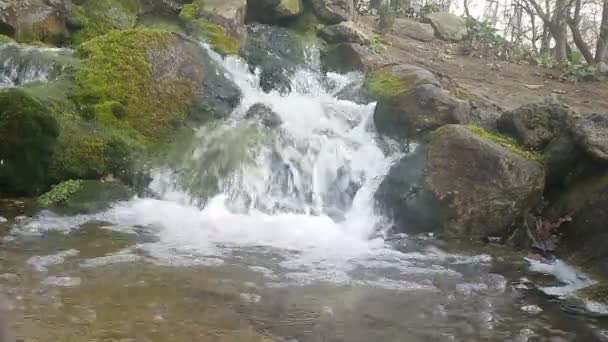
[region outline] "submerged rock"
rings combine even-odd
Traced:
[[[319,36],[329,43],[354,43],[366,45],[369,41],[369,36],[360,29],[351,21],[346,21],[338,24],[328,26],[319,31]]]
[[[50,115],[49,110],[38,101],[30,96],[22,90],[14,88],[0,91],[0,196],[15,195],[35,195],[45,190],[49,180],[49,168],[59,133],[59,126],[56,119]]]
[[[380,209],[394,219],[398,229],[407,232],[440,231],[452,237],[469,238],[477,238],[491,236],[500,236],[505,237],[511,234],[514,224],[533,206],[540,200],[543,191],[544,179],[543,168],[541,164],[524,156],[510,151],[489,139],[475,133],[465,126],[455,125],[446,125],[432,133],[428,142],[413,154],[405,157],[389,171],[388,175],[381,184],[375,196]]]
[[[105,210],[111,206],[114,202],[128,200],[134,195],[133,191],[123,184],[119,182],[107,182],[88,180],[69,180],[61,183],[55,186],[48,192],[38,198],[38,202],[45,207],[50,207],[72,215],[77,214],[90,214]]]
[[[267,127],[271,128],[275,128],[281,125],[281,119],[279,115],[266,105],[261,103],[256,103],[249,108],[244,118],[257,120]]]
[[[467,37],[468,33],[467,23],[465,18],[444,12],[433,12],[435,13],[430,13],[425,16],[424,21],[430,23],[435,31],[435,35],[441,39],[449,41],[460,41]]]

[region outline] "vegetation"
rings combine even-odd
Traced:
[[[377,55],[379,55],[383,53],[391,43],[387,40],[381,36],[374,34],[370,39],[369,44],[369,48],[371,52]]]
[[[14,41],[11,37],[4,35],[0,34],[0,43],[7,43],[14,42]]]
[[[43,206],[49,206],[57,204],[66,201],[69,197],[80,189],[83,183],[83,180],[67,180],[56,185],[52,187],[52,189],[39,197],[37,199],[39,203]]]
[[[72,34],[72,44],[80,44],[90,39],[107,33],[113,30],[117,29],[121,30],[133,28],[135,26],[139,9],[138,4],[136,0],[97,0],[93,1],[86,1],[81,5],[73,7],[72,12],[74,19],[81,28]]]
[[[530,151],[524,150],[518,142],[514,138],[510,137],[497,133],[491,133],[480,127],[475,125],[467,125],[466,127],[473,133],[480,137],[491,141],[497,144],[511,152],[521,156],[528,159],[539,161],[543,160],[542,154]]]
[[[413,89],[416,85],[408,85],[403,79],[393,76],[387,69],[380,69],[373,72],[368,78],[366,82],[367,89],[370,94],[371,95],[376,98],[391,97]]]
[[[226,55],[237,54],[239,50],[239,42],[235,38],[227,36],[224,29],[220,26],[209,22],[209,21],[199,16],[199,6],[195,3],[184,5],[184,6],[179,16],[192,35],[206,39],[213,48],[218,52]]]

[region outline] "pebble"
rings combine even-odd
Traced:
[[[14,219],[16,220],[14,221],[22,221],[27,219],[27,216],[21,215],[20,216],[16,216]]]
[[[539,306],[535,305],[525,305],[520,308],[521,310],[531,314],[537,314],[542,312],[543,311]]]
[[[5,218],[1,216],[0,217],[0,224],[2,224],[7,222],[9,221]]]

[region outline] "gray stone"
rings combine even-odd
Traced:
[[[319,36],[321,37],[329,43],[355,43],[364,45],[369,42],[369,37],[351,21],[347,21],[332,25],[326,27],[319,32]]]
[[[405,157],[389,171],[388,175],[380,185],[375,197],[380,210],[394,220],[399,230],[406,232],[436,231],[445,233],[448,237],[475,238],[494,236],[506,237],[511,234],[513,225],[532,207],[541,199],[544,183],[544,172],[541,164],[511,152],[493,142],[476,135],[467,128],[459,125],[445,125],[431,134],[428,143],[423,145],[413,154]]]
[[[435,35],[441,39],[449,41],[460,41],[467,37],[468,33],[467,23],[465,18],[444,12],[436,12],[425,15],[424,21],[430,23],[435,31]]]
[[[70,11],[71,2],[67,0],[44,1],[42,0],[0,0],[0,33],[14,38],[20,41],[41,41],[52,44],[59,44],[64,43],[69,35],[66,24]]]
[[[249,0],[247,10],[247,20],[251,22],[252,21],[269,24],[273,24],[280,20],[297,16],[301,14],[303,10],[302,0]]]
[[[608,162],[608,115],[604,114],[592,114],[582,116],[576,119],[574,126],[573,133],[578,143],[584,151],[586,151],[590,156],[599,161]]]
[[[396,18],[392,29],[392,33],[397,36],[401,37],[406,36],[417,40],[424,41],[430,41],[434,39],[435,32],[431,24],[422,23],[408,19],[400,18]]]
[[[265,126],[271,128],[275,128],[281,125],[282,121],[279,115],[266,105],[261,103],[256,103],[249,108],[245,116],[248,119],[258,120]]]
[[[369,71],[377,67],[380,63],[380,59],[365,47],[359,44],[343,43],[340,44],[332,45],[322,52],[321,59],[323,65],[326,70],[344,73],[352,71]]]
[[[339,23],[343,21],[353,20],[355,17],[354,3],[353,0],[312,0],[312,6],[318,17],[329,24],[335,24]]]

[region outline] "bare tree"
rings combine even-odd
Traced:
[[[608,0],[603,0],[603,4],[602,17],[600,26],[600,30],[599,36],[597,40],[596,49],[595,62],[598,63],[607,61],[608,49]]]
[[[595,64],[595,58],[591,51],[591,50],[580,31],[581,18],[582,0],[575,0],[574,9],[574,15],[568,14],[567,19],[568,24],[572,33],[572,37],[575,44],[583,56],[583,57],[588,64]]]
[[[544,38],[548,38],[549,32],[555,42],[555,50],[554,55],[557,61],[566,61],[568,52],[567,35],[567,11],[570,7],[573,0],[555,0],[554,6],[551,6],[550,0],[546,0],[545,5],[546,9],[545,10],[537,0],[524,0],[535,10],[535,14],[542,20],[546,28],[544,35]],[[548,42],[546,39],[543,43],[547,49]]]

